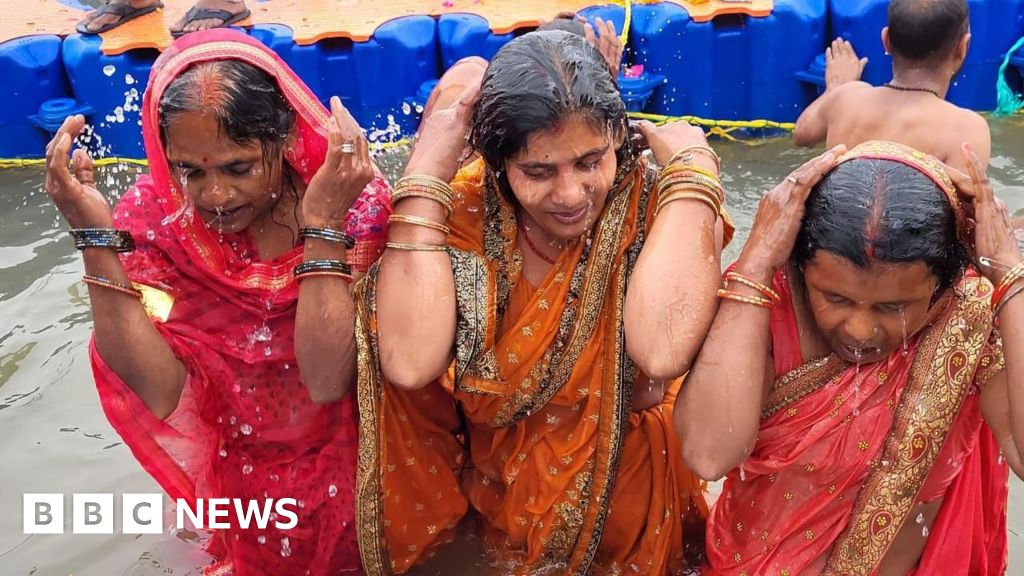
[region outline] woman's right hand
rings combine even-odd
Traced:
[[[804,216],[806,201],[812,189],[836,163],[839,157],[846,152],[845,146],[840,145],[805,163],[774,188],[763,196],[760,202],[748,240],[742,251],[737,268],[743,273],[762,279],[768,279],[789,260]]]
[[[408,175],[423,175],[435,177],[446,182],[453,180],[466,155],[473,108],[479,95],[480,85],[474,84],[466,87],[452,105],[434,112],[424,120],[404,173]]]
[[[87,152],[82,149],[76,149],[70,159],[75,171],[72,175],[68,159],[73,140],[80,135],[85,126],[84,115],[68,116],[46,148],[46,167],[45,188],[48,195],[69,224],[72,229],[87,228],[113,228],[113,220],[110,207],[105,199],[95,186],[93,164]]]

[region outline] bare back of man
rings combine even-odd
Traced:
[[[875,87],[859,80],[865,61],[858,58],[849,42],[839,37],[827,51],[826,90],[798,119],[793,140],[799,146],[813,146],[824,142],[827,148],[840,144],[852,147],[869,140],[888,140],[898,142],[928,153],[956,168],[965,170],[960,149],[966,141],[987,166],[991,148],[989,127],[984,118],[974,112],[957,106],[945,100],[951,78],[962,62],[958,49],[951,54],[948,62],[894,70],[894,80],[885,86]],[[966,39],[963,43],[963,55],[966,56]]]

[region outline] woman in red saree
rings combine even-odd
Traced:
[[[1024,266],[1007,218],[997,206],[978,159],[965,148],[970,180],[930,157],[899,144],[869,141],[843,156],[838,149],[804,166],[763,199],[750,240],[728,278],[727,297],[740,293],[750,300],[724,303],[679,402],[678,422],[689,463],[706,479],[729,475],[708,524],[709,574],[950,575],[1000,575],[1006,568],[1007,463],[1020,475],[1024,390],[1024,298],[1015,298]],[[970,264],[972,251],[985,278]],[[728,349],[729,363],[718,360]]]
[[[206,569],[211,574],[325,575],[360,571],[353,520],[354,480],[357,446],[355,396],[346,392],[354,379],[353,308],[345,262],[362,274],[382,251],[390,205],[388,185],[374,169],[358,127],[336,99],[329,113],[275,54],[243,34],[231,30],[190,34],[164,52],[155,64],[144,100],[143,131],[151,171],[126,192],[112,214],[94,187],[91,163],[84,151],[75,150],[70,172],[66,161],[72,139],[84,127],[82,117],[70,117],[50,145],[47,190],[68,221],[83,253],[96,325],[91,353],[101,403],[109,420],[142,465],[174,499],[185,499],[194,510],[197,498],[238,498],[245,502],[293,498],[298,519],[294,529],[277,529],[273,514],[266,529],[240,526],[234,514],[229,516],[230,529],[214,532],[207,549],[220,561]],[[133,237],[135,248],[118,259],[110,241]],[[316,274],[301,277],[299,265],[320,266]],[[354,246],[330,240],[353,236]]]

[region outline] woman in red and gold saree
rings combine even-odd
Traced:
[[[53,167],[52,195],[73,228],[115,228],[132,234],[136,247],[118,262],[112,250],[86,249],[86,273],[106,277],[109,286],[90,286],[97,326],[90,354],[101,402],[108,419],[139,461],[173,499],[184,499],[194,511],[197,499],[228,498],[255,503],[265,516],[264,502],[291,498],[298,523],[287,530],[288,518],[272,513],[267,529],[241,526],[233,512],[227,518],[230,528],[214,532],[206,548],[219,561],[205,570],[211,574],[320,575],[361,572],[354,525],[354,487],[358,421],[354,393],[343,393],[354,379],[353,307],[347,281],[335,277],[297,281],[292,270],[306,259],[335,257],[348,261],[362,274],[383,250],[390,207],[389,185],[373,169],[361,141],[350,155],[329,146],[343,136],[356,143],[360,129],[335,102],[333,116],[273,52],[241,33],[227,30],[191,34],[176,42],[156,61],[144,99],[143,132],[151,171],[126,192],[111,216],[95,199],[88,157],[76,151],[74,177]],[[336,228],[356,238],[352,250],[311,240],[298,244],[298,225]],[[82,118],[70,118],[57,138],[53,158],[66,158],[68,138],[81,130]],[[143,303],[109,287],[129,283],[143,292]]]
[[[457,172],[475,94],[467,90],[454,105],[430,116],[405,173],[420,181],[453,180],[452,215],[446,219],[442,203],[423,197],[404,197],[406,177],[396,185],[396,209],[387,252],[361,285],[359,302],[361,447],[358,498],[360,545],[368,574],[406,573],[433,556],[450,556],[446,573],[476,573],[480,569],[452,568],[450,543],[461,528],[478,533],[495,574],[678,574],[687,567],[687,540],[702,544],[703,486],[682,464],[671,422],[672,403],[685,367],[702,338],[702,323],[712,316],[717,280],[716,213],[700,202],[665,204],[656,218],[655,172],[631,148],[622,102],[600,55],[584,38],[562,32],[537,32],[506,45],[490,63],[472,119],[474,145],[484,158]],[[657,159],[663,162],[690,145],[688,160],[710,173],[717,165],[699,130],[680,124],[644,129]],[[660,307],[674,287],[689,299]],[[663,280],[643,273],[653,268],[665,271]],[[640,311],[631,297],[652,304]],[[671,334],[662,321],[680,330]]]
[[[732,467],[708,524],[709,574],[736,575],[1003,574],[1006,567],[1007,460],[1020,475],[1020,455],[1014,443],[1010,423],[1022,413],[1010,401],[1009,383],[1021,385],[1013,358],[1024,360],[1019,334],[1002,334],[994,328],[993,284],[975,272],[961,238],[968,238],[965,211],[971,208],[977,221],[975,253],[1010,266],[990,276],[999,285],[1003,273],[1022,259],[988,188],[969,203],[962,201],[945,167],[932,158],[898,144],[870,141],[839,158],[820,157],[770,194],[762,204],[751,242],[733,269],[745,279],[767,278],[779,302],[769,311],[744,304],[722,309],[680,402],[680,427],[688,447],[687,460],[708,479]],[[769,223],[791,239],[773,252],[759,252]],[[784,190],[793,204],[806,204],[806,214],[771,212],[770,204]],[[717,430],[716,418],[732,426],[740,439],[724,435],[716,442],[696,431],[703,425]],[[1007,327],[1022,310],[1010,300],[999,311],[1000,326]],[[713,355],[728,338],[734,353],[729,366],[716,365]],[[718,410],[701,419],[697,411],[715,409],[715,400],[701,401],[712,384],[720,388]],[[759,258],[784,264],[772,277],[755,263]],[[760,330],[760,340],[738,341],[737,319],[745,332]],[[748,361],[736,359],[735,350],[767,350]],[[984,171],[971,157],[974,183],[984,182]],[[764,379],[757,381],[754,363],[763,366]],[[989,231],[999,242],[982,239],[982,227]],[[978,189],[960,175],[966,191]]]

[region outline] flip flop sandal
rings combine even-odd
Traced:
[[[95,30],[90,30],[87,26],[87,22],[79,22],[76,26],[76,30],[79,34],[86,35],[97,35],[113,29],[129,21],[151,13],[164,7],[161,1],[155,4],[141,8],[134,8],[129,4],[105,4],[97,9],[93,18],[90,22],[96,18],[103,15],[113,15],[119,17],[116,21],[106,24]]]
[[[187,12],[182,26],[184,27],[191,23],[200,20],[211,19],[223,21],[220,25],[212,28],[218,28],[227,27],[239,22],[249,17],[251,13],[250,9],[245,9],[241,12],[237,13],[233,13],[229,11],[216,9],[202,9],[194,7]],[[176,39],[188,33],[183,31],[171,31],[172,36]]]

